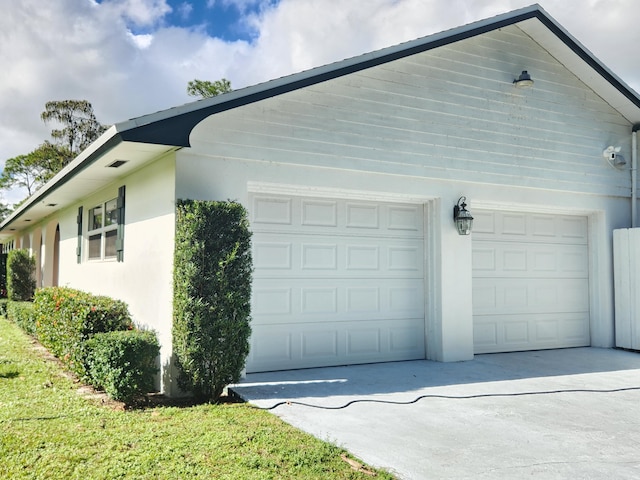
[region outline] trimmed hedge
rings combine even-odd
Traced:
[[[36,335],[35,310],[32,302],[24,302],[10,301],[5,303],[6,307],[6,317],[10,320],[14,322],[30,335]]]
[[[7,259],[7,295],[10,301],[28,301],[32,300],[36,286],[35,277],[35,258],[31,255],[27,249],[17,249],[9,252]]]
[[[87,375],[94,387],[102,389],[114,399],[130,403],[139,396],[154,391],[154,376],[158,371],[156,362],[160,351],[160,347],[155,333],[148,331],[116,331],[105,333],[98,333],[86,342],[87,355],[86,364]]]
[[[243,206],[235,202],[179,200],[176,209],[176,234],[174,258],[173,347],[179,370],[178,385],[184,390],[192,392],[198,400],[217,401],[226,386],[239,380],[249,351],[250,321],[250,307],[252,264],[250,245],[251,234],[249,230],[246,211]]]
[[[98,389],[102,389],[113,398],[128,403],[145,394],[155,390],[155,375],[158,371],[157,360],[160,348],[155,332],[135,330],[125,303],[105,296],[96,296],[82,291],[64,287],[49,287],[37,291],[34,302],[0,301],[0,309],[5,308],[6,317],[34,336],[80,378]]]
[[[127,306],[124,302],[103,296],[96,296],[82,291],[64,287],[50,287],[37,290],[34,298],[36,334],[40,342],[65,364],[69,369],[77,374],[82,378],[86,375],[85,363],[86,353],[86,341],[97,333],[122,330],[132,330],[133,326]]]

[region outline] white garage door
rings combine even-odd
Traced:
[[[252,300],[252,336],[247,368],[250,372],[414,359],[425,357],[424,318],[424,254],[422,205],[367,202],[363,201],[256,194],[251,197],[251,215],[253,235],[254,276]]]
[[[590,345],[589,322],[589,295],[587,217],[505,212],[474,211],[473,248],[473,309],[475,353],[501,352],[582,346]]]

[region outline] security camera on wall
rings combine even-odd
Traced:
[[[608,146],[603,152],[603,156],[613,167],[620,167],[626,165],[626,159],[618,153],[621,151],[621,147]]]

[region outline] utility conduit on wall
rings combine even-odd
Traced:
[[[637,226],[637,170],[638,154],[637,133],[640,128],[640,124],[636,124],[632,130],[632,149],[631,156],[632,154],[631,169],[631,227],[634,228]]]

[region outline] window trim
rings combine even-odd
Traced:
[[[87,229],[86,234],[87,256],[87,260],[92,262],[97,261],[110,261],[118,258],[115,249],[112,255],[107,256],[107,237],[109,233],[115,231],[117,236],[117,217],[112,223],[107,224],[107,220],[114,214],[117,216],[117,197],[109,199],[87,209]],[[99,255],[91,256],[93,248],[92,243],[99,235]],[[99,215],[101,225],[96,228],[92,228],[93,224]],[[108,210],[109,203],[111,208]]]
[[[98,202],[92,203],[90,207],[85,206],[85,212],[83,216],[83,207],[79,206],[77,219],[78,229],[78,246],[76,251],[78,263],[83,259],[88,262],[122,262],[124,258],[125,185],[119,187],[117,196]],[[100,236],[100,255],[92,257],[91,237]],[[95,210],[100,208],[101,226],[92,230]],[[106,256],[107,248],[107,241],[108,237],[113,237],[111,248],[112,255]],[[110,217],[112,221],[109,225],[105,224]],[[83,221],[87,222],[83,229]],[[81,251],[84,247],[85,252]]]

